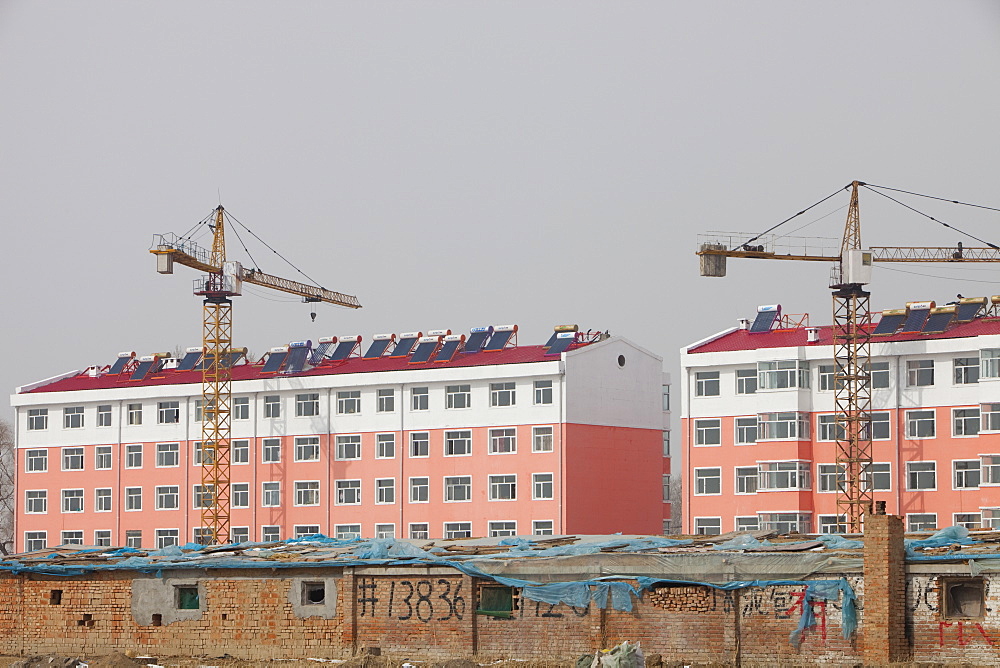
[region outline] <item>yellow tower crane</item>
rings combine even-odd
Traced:
[[[870,282],[872,262],[1000,262],[1000,248],[992,244],[982,247],[963,247],[961,243],[954,247],[862,247],[857,191],[868,184],[855,181],[844,188],[852,192],[839,252],[819,250],[808,243],[785,243],[764,233],[752,236],[720,233],[703,235],[699,251],[701,275],[721,277],[726,275],[726,258],[744,258],[834,262],[830,283],[833,299],[833,323],[832,327],[837,444],[837,463],[842,469],[844,478],[838,489],[838,515],[843,515],[849,532],[861,532],[863,514],[871,512],[873,498],[871,490],[864,480],[865,472],[872,464],[870,358],[871,316],[868,293],[863,287]]]
[[[213,241],[211,251],[207,251],[192,241],[170,234],[155,236],[151,251],[157,258],[157,272],[172,275],[174,262],[206,273],[194,281],[194,294],[203,297],[202,430],[201,453],[202,475],[201,515],[202,523],[200,542],[210,545],[227,543],[229,538],[230,492],[230,447],[231,367],[233,354],[243,352],[232,347],[232,297],[241,295],[243,282],[301,296],[305,302],[323,302],[353,308],[362,307],[356,297],[282,278],[244,267],[238,262],[227,260],[225,242],[225,209],[220,205],[214,211]]]

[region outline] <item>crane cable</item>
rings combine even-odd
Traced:
[[[869,188],[877,188],[916,196],[966,206],[993,211],[1000,212],[999,208],[976,204],[945,198],[928,195],[874,184],[863,184]]]
[[[314,279],[309,276],[253,232],[250,228],[245,225],[233,216],[227,213],[230,219],[242,227],[256,239],[309,281],[315,286],[324,290],[327,289]]]
[[[747,245],[767,234],[775,229],[812,209],[837,195],[841,192],[850,188],[852,186],[848,185],[843,188],[838,190],[824,198],[773,226],[744,242],[743,245]]]

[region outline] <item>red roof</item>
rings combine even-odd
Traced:
[[[806,328],[786,329],[778,329],[768,332],[751,334],[746,330],[737,330],[687,350],[692,353],[699,353],[752,350],[767,348],[832,345],[832,326],[818,327],[819,340],[812,343],[807,342]],[[985,317],[954,326],[943,332],[924,334],[920,332],[901,334],[875,336],[871,338],[871,343],[908,341],[932,339],[945,339],[964,338],[990,334],[1000,334],[1000,317]]]
[[[340,362],[327,362],[302,372],[293,374],[261,374],[262,364],[238,364],[232,368],[232,380],[237,381],[271,378],[296,378],[359,373],[487,366],[528,363],[559,360],[561,355],[547,355],[545,347],[539,345],[511,347],[497,351],[482,351],[475,353],[458,353],[450,362],[431,362],[411,364],[408,357],[366,359],[352,357]],[[150,375],[142,381],[130,381],[128,373],[93,377],[84,373],[59,380],[33,389],[28,392],[55,392],[126,387],[139,387],[184,384],[201,384],[202,372],[198,370],[187,371],[165,370]]]

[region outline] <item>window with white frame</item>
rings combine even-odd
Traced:
[[[27,429],[30,431],[46,430],[48,425],[48,409],[46,408],[28,409],[28,416]]]
[[[391,478],[375,480],[376,499],[376,504],[395,504],[395,479]]]
[[[25,490],[25,513],[30,514],[43,514],[47,513],[47,490]]]
[[[429,432],[411,432],[410,437],[409,456],[413,458],[429,457]]]
[[[295,437],[295,462],[315,461],[319,461],[320,457],[319,437]]]
[[[97,408],[97,427],[108,427],[112,426],[112,405],[99,405]]]
[[[763,361],[757,363],[758,379],[758,390],[772,390],[802,388],[809,389],[809,363],[805,361],[789,360],[780,360],[778,361]]]
[[[981,469],[981,485],[1000,485],[1000,454],[996,455],[980,455]]]
[[[934,360],[909,360],[906,362],[907,372],[907,386],[911,387],[932,386],[934,383]]]
[[[97,446],[95,449],[95,470],[108,470],[112,469],[112,446],[108,445],[109,446]]]
[[[280,540],[280,532],[281,528],[280,525],[266,525],[261,527],[261,538],[262,542],[272,542]]]
[[[842,425],[838,425],[837,420],[837,416],[833,414],[827,415],[819,415],[817,418],[817,439],[820,441],[832,441],[843,440],[846,436]]]
[[[111,538],[112,532],[109,530],[94,530],[94,546],[107,547],[111,546]]]
[[[874,462],[862,468],[861,479],[863,488],[867,491],[891,491],[891,464],[887,462]]]
[[[179,529],[156,529],[155,533],[157,549],[163,549],[170,546],[179,545]]]
[[[953,432],[954,436],[975,436],[979,434],[981,419],[979,407],[975,408],[965,408],[953,409],[952,413],[953,419]]]
[[[238,527],[230,527],[229,543],[236,544],[246,543],[250,541],[250,527],[246,526]]]
[[[473,454],[471,448],[472,445],[471,430],[461,430],[457,431],[445,431],[445,456],[464,456]]]
[[[516,521],[488,521],[488,532],[490,537],[511,537],[517,535]]]
[[[516,500],[517,497],[516,492],[517,483],[515,474],[503,474],[501,475],[489,475],[489,501],[508,500]]]
[[[156,446],[156,467],[175,467],[179,466],[179,443],[158,443]]]
[[[694,421],[695,431],[695,445],[702,446],[710,446],[721,445],[721,419],[714,418],[708,419],[698,419]]]
[[[249,441],[244,439],[231,441],[231,446],[230,459],[232,464],[249,464],[250,455],[249,454]]]
[[[250,420],[250,397],[234,397],[232,401],[232,416],[234,420]]]
[[[536,380],[533,385],[534,389],[534,405],[549,405],[553,403],[553,385],[551,380]]]
[[[789,439],[804,440],[809,439],[809,425],[810,417],[808,413],[792,412],[776,412],[758,414],[758,440],[785,440]]]
[[[132,469],[142,468],[143,462],[143,448],[142,444],[131,444],[126,446],[126,464],[125,468]]]
[[[409,523],[409,538],[415,540],[427,540],[429,537],[429,525],[426,523]]]
[[[937,517],[936,513],[908,513],[906,516],[908,532],[933,531],[937,530]]]
[[[782,513],[758,513],[761,530],[766,531],[774,531],[780,534],[784,534],[796,532],[801,533],[810,533],[811,522],[811,518],[810,514],[804,513]]]
[[[395,538],[395,524],[375,524],[375,539],[388,539]]]
[[[846,515],[818,515],[818,522],[819,525],[818,530],[820,534],[839,534],[846,533],[847,528],[846,523]]]
[[[982,520],[982,528],[987,529],[996,529],[1000,528],[1000,508],[996,507],[992,508],[981,508]]]
[[[445,539],[470,538],[472,533],[471,526],[471,522],[449,522],[444,524]]]
[[[662,410],[665,412],[670,410],[670,385],[662,385]]]
[[[193,406],[194,408],[194,422],[199,423],[203,422],[204,416],[204,400],[200,399],[196,399]]]
[[[206,545],[211,544],[212,540],[213,532],[209,529],[205,527],[196,527],[192,529],[192,534],[193,542],[200,545]]]
[[[695,489],[694,495],[717,495],[721,494],[721,468],[717,467],[710,467],[706,468],[694,468]]]
[[[769,462],[759,463],[758,491],[801,490],[810,489],[810,474],[808,462],[792,461],[782,461],[780,462]]]
[[[281,440],[278,438],[271,438],[262,440],[262,463],[279,463],[281,460]]]
[[[907,437],[912,439],[921,438],[933,438],[935,435],[935,410],[911,410],[905,412],[907,428]]]
[[[156,501],[156,510],[175,510],[179,508],[179,487],[175,485],[169,485],[165,486],[159,486],[155,487]],[[199,507],[205,507],[204,505]]]
[[[361,413],[361,395],[360,390],[353,390],[349,391],[337,391],[337,414],[354,414]]]
[[[552,473],[534,473],[532,477],[533,500],[550,500],[554,498],[554,477]],[[669,475],[664,477],[669,479]]]
[[[451,385],[446,387],[446,409],[464,409],[471,407],[471,385]]]
[[[891,420],[889,412],[875,412],[870,414],[870,427],[862,425],[862,437],[866,439],[869,435],[868,429],[870,428],[870,432],[871,440],[886,440],[890,439],[890,426]]]
[[[750,467],[735,467],[736,487],[736,494],[755,494],[757,490],[758,473],[759,473],[757,465]]]
[[[462,502],[471,501],[471,476],[449,476],[444,478],[445,501],[450,502]]]
[[[836,365],[820,365],[818,368],[819,391],[832,391],[836,389]]]
[[[79,530],[65,530],[61,532],[61,545],[83,545],[84,541],[84,532]]]
[[[296,481],[294,484],[295,506],[316,506],[320,505],[320,485],[319,481]],[[358,483],[358,503],[360,503],[360,481],[350,481]],[[338,485],[338,495],[342,488]],[[349,481],[337,481],[340,483]]]
[[[278,395],[266,395],[263,400],[264,416],[267,419],[276,419],[281,417],[281,397]]]
[[[67,407],[63,409],[64,425],[62,426],[66,429],[76,429],[84,427],[84,407],[80,406],[75,407]]]
[[[981,423],[980,430],[984,432],[995,432],[1000,431],[1000,403],[987,403],[980,405]]]
[[[907,488],[912,491],[919,490],[936,490],[936,462],[906,462],[907,480]]]
[[[192,503],[194,508],[204,509],[212,507],[215,503],[214,485],[202,485],[198,484],[193,486]]]
[[[335,525],[335,537],[342,540],[346,540],[360,537],[360,525]],[[299,538],[320,534],[320,529],[319,525],[294,525],[293,529],[294,537]]]
[[[491,407],[503,407],[516,405],[516,388],[514,382],[503,382],[499,383],[490,383],[490,403]]]
[[[554,535],[554,522],[551,520],[534,520],[532,523],[532,535]]]
[[[757,443],[758,431],[758,419],[756,415],[751,417],[738,417],[734,419],[735,427],[735,441],[736,445],[749,445]]]
[[[361,439],[361,435],[338,435],[336,438],[336,459],[341,461],[346,460],[356,460],[362,458]]]
[[[395,433],[383,433],[376,435],[376,459],[391,459],[395,457]]]
[[[532,428],[532,452],[553,452],[553,427],[549,426],[538,426]],[[665,446],[669,453],[669,437],[666,436]],[[670,432],[664,432],[665,435]]]
[[[980,378],[1000,378],[1000,348],[994,349],[984,349],[980,350]]]
[[[509,454],[516,453],[516,428],[499,428],[489,430],[489,454]]]
[[[249,483],[232,483],[231,488],[231,504],[232,508],[250,508],[250,487]]]
[[[158,403],[158,424],[175,424],[180,422],[180,418],[179,401],[163,401]]]
[[[125,511],[142,511],[142,491],[141,487],[125,487]]]
[[[377,412],[382,413],[389,413],[394,412],[394,404],[395,390],[390,388],[388,389],[377,389]]]
[[[870,362],[869,366],[870,374],[870,384],[873,389],[885,389],[890,387],[890,365],[886,360],[881,362]]]
[[[846,484],[846,474],[843,466],[839,464],[819,464],[817,467],[818,483],[818,492],[838,492]]]
[[[694,519],[694,533],[697,535],[717,535],[721,534],[721,517],[699,517]]]
[[[62,470],[66,471],[75,470],[84,470],[84,448],[62,448]]]
[[[979,530],[982,526],[982,513],[954,513],[952,525],[965,527],[966,529],[973,530]]]
[[[296,406],[295,413],[296,417],[314,417],[320,415],[319,398],[319,393],[305,393],[296,395]]]
[[[429,388],[425,387],[415,387],[411,389],[411,411],[424,411],[429,410]]]
[[[262,482],[262,486],[261,507],[281,507],[281,485],[280,481]]]
[[[36,550],[45,549],[47,546],[47,531],[32,531],[30,532],[25,532],[25,551],[29,552]]]
[[[738,532],[754,532],[759,530],[759,518],[755,515],[751,516],[739,516],[735,517],[735,530]]]
[[[409,479],[409,501],[412,503],[425,503],[429,501],[429,478],[425,477],[415,477]]]
[[[981,463],[979,459],[973,460],[965,460],[953,461],[953,484],[955,489],[976,489],[980,487]]]
[[[695,377],[695,396],[699,397],[712,396],[719,396],[720,392],[720,375],[718,371],[707,371],[703,372],[696,372]]]
[[[357,505],[361,504],[361,480],[335,480],[336,494],[336,501],[337,505]]]
[[[95,512],[112,512],[112,488],[95,488]]]
[[[665,429],[662,436],[663,447],[662,451],[663,453],[663,457],[671,457],[671,430]]]
[[[47,449],[26,450],[25,463],[26,472],[47,472]]]
[[[756,369],[736,369],[736,394],[740,395],[755,394],[757,390],[758,380],[758,374]]]
[[[980,374],[980,360],[978,356],[976,357],[953,358],[954,380],[955,384],[973,384],[978,383]]]
[[[131,403],[127,405],[127,423],[131,426],[137,426],[142,425],[142,403]]]
[[[80,513],[84,512],[84,489],[67,489],[62,491],[62,513]]]

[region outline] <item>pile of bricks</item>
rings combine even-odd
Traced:
[[[655,589],[648,595],[648,600],[654,607],[665,610],[696,612],[707,612],[713,610],[714,600],[710,588],[701,586],[669,586]]]

